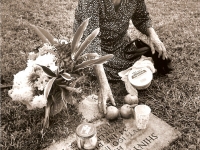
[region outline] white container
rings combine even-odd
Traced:
[[[76,139],[78,148],[82,150],[90,150],[95,149],[95,148],[97,144],[97,135],[96,128],[93,124],[89,123],[84,123],[82,124],[81,124],[77,127],[76,132]]]
[[[135,117],[136,125],[138,129],[146,129],[147,125],[149,121],[149,116],[151,112],[151,110],[149,106],[145,105],[138,105],[134,108],[135,110]]]
[[[138,90],[140,90],[148,88],[151,83],[151,82],[153,78],[153,74],[150,69],[149,69],[145,67],[143,68],[139,68],[137,69],[135,68],[130,71],[128,75],[129,82]]]

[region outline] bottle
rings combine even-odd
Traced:
[[[79,125],[76,129],[76,137],[77,145],[79,149],[90,150],[95,149],[95,148],[97,144],[97,136],[96,127],[91,123],[83,123]]]

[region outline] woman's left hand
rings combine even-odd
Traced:
[[[154,36],[149,36],[149,44],[151,48],[153,54],[155,53],[155,49],[159,54],[158,56],[160,59],[161,55],[163,60],[167,58],[167,54],[166,49],[164,45],[161,41],[157,35],[152,35]]]
[[[154,54],[156,50],[159,54],[158,56],[160,59],[161,55],[163,60],[167,58],[167,53],[166,49],[164,45],[161,41],[153,28],[148,28],[148,35],[149,33],[148,40],[149,40],[148,43],[151,48],[152,52],[152,54]]]

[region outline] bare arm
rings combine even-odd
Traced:
[[[139,31],[148,36],[149,42],[149,44],[151,48],[153,54],[155,53],[155,49],[159,54],[158,57],[161,57],[162,55],[162,59],[168,58],[167,57],[167,53],[164,45],[160,40],[154,29],[152,27],[152,22],[146,7],[145,1],[143,0],[137,0],[137,8],[132,17],[132,20],[134,25]]]
[[[159,57],[162,56],[163,61],[166,57],[167,59],[167,54],[166,49],[164,45],[160,39],[159,38],[157,34],[153,28],[151,27],[149,28],[147,28],[147,35],[149,39],[149,44],[151,48],[153,54],[155,53],[155,49],[159,54],[158,58]]]
[[[112,104],[115,105],[115,102],[113,97],[112,92],[107,79],[104,69],[103,64],[99,64],[94,66],[94,69],[98,82],[100,86],[99,97],[98,99],[99,103],[99,108],[101,112],[103,109],[104,114],[106,114],[106,103],[108,99],[110,99]]]

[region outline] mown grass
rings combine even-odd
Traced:
[[[198,0],[179,0],[175,1],[171,0],[166,1],[158,0],[148,0],[147,5],[153,20],[154,27],[163,41],[169,53],[173,59],[173,64],[175,69],[172,74],[165,76],[159,76],[155,75],[151,86],[146,90],[139,92],[139,97],[140,103],[144,103],[150,106],[154,114],[171,125],[182,133],[181,137],[165,149],[168,150],[196,150],[200,149],[200,108],[199,110],[200,102],[200,67],[199,63],[200,53],[200,28],[199,30],[200,14],[198,11]],[[1,0],[1,76],[4,80],[3,85],[7,85],[12,84],[13,74],[15,74],[26,66],[27,54],[31,50],[42,43],[35,33],[25,24],[28,22],[46,28],[56,37],[68,40],[72,38],[72,30],[74,10],[77,5],[77,0],[23,0],[19,1],[5,0]],[[67,137],[70,133],[74,132],[75,128],[81,121],[81,116],[78,114],[75,106],[69,106],[68,115],[66,111],[62,111],[62,113],[50,118],[50,128],[42,132],[42,119],[44,115],[44,110],[33,110],[29,111],[21,104],[14,102],[9,98],[7,93],[9,89],[1,89],[1,141],[0,145],[3,150],[23,150],[27,149],[36,150],[45,148],[51,143]],[[122,81],[121,83],[111,85],[118,106],[122,105],[122,98],[126,93]],[[86,96],[92,93],[97,93],[98,85],[91,81],[87,81],[85,84],[81,85],[84,89],[82,96]],[[142,36],[134,31],[130,30],[131,37]],[[77,99],[81,99],[81,96],[77,96]],[[132,26],[130,29],[134,29]]]

